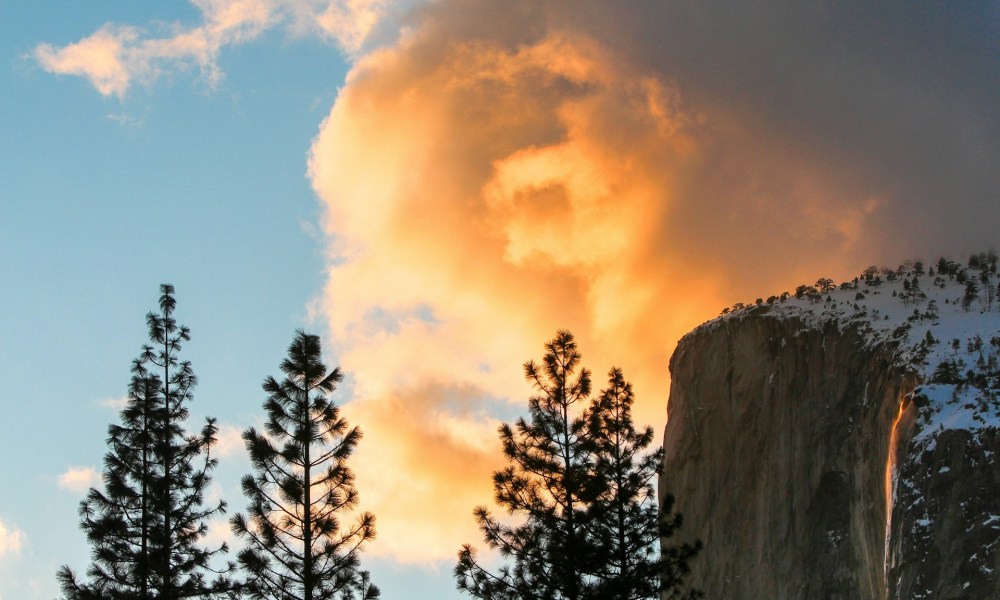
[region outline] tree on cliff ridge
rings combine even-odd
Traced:
[[[250,427],[242,434],[256,475],[246,475],[242,481],[243,493],[249,499],[248,516],[236,514],[231,521],[233,531],[247,543],[238,556],[241,568],[248,574],[242,590],[252,598],[282,600],[375,600],[381,593],[370,581],[368,573],[359,569],[361,546],[375,537],[375,516],[365,511],[352,526],[342,527],[340,516],[355,509],[359,500],[353,473],[346,463],[363,434],[358,427],[351,428],[327,396],[343,378],[339,367],[328,372],[321,358],[321,339],[298,330],[280,367],[286,376],[281,383],[269,376],[262,385],[268,396],[263,405],[268,415],[263,434]]]
[[[618,369],[612,369],[608,388],[584,408],[579,407],[590,398],[591,381],[588,369],[578,369],[581,357],[572,334],[561,329],[547,345],[542,365],[529,361],[524,366],[525,376],[538,393],[529,399],[529,421],[522,418],[498,428],[503,450],[511,465],[493,474],[495,499],[510,515],[524,518],[517,526],[497,518],[483,505],[473,511],[487,546],[507,561],[495,574],[479,563],[474,547],[462,546],[454,572],[458,589],[483,600],[580,600],[656,598],[663,589],[682,595],[687,564],[699,548],[691,546],[670,547],[658,558],[655,547],[681,524],[678,515],[660,517],[650,483],[659,471],[659,453],[643,454],[653,438],[651,428],[636,433],[631,418],[632,391]]]
[[[108,450],[104,463],[104,491],[92,487],[80,506],[81,526],[92,546],[92,563],[87,572],[91,582],[80,582],[69,568],[63,565],[57,576],[66,597],[72,600],[95,598],[156,598],[166,600],[207,596],[228,588],[226,580],[208,581],[211,557],[227,550],[225,544],[211,551],[197,544],[207,533],[206,519],[225,511],[224,501],[204,509],[203,500],[217,461],[209,454],[218,432],[214,420],[209,417],[199,433],[190,436],[183,428],[196,379],[189,362],[178,359],[182,343],[190,340],[189,328],[178,325],[173,315],[176,304],[173,285],[164,284],[160,286],[159,312],[146,315],[150,344],[143,346],[141,355],[133,361],[127,404],[120,414],[122,423],[108,426]]]

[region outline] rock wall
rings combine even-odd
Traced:
[[[710,599],[886,599],[889,591],[885,570],[887,549],[902,552],[886,542],[886,476],[892,432],[903,398],[914,389],[915,379],[897,367],[892,343],[874,345],[852,326],[841,331],[837,322],[807,326],[796,318],[772,316],[763,307],[737,318],[719,319],[692,332],[681,341],[670,362],[672,380],[665,437],[665,461],[659,489],[676,497],[675,509],[684,515],[684,526],[677,540],[701,540],[705,547],[693,565],[691,583]],[[907,448],[909,431],[899,430],[898,446]],[[889,561],[906,563],[906,556]]]
[[[991,427],[982,429],[944,429],[922,441],[909,444],[905,451],[908,460],[901,461],[892,520],[892,544],[887,581],[889,598],[951,600],[981,598],[1000,599],[1000,553],[1000,471],[996,458],[1000,450],[1000,432]]]

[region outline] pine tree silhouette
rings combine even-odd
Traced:
[[[362,436],[360,428],[349,428],[336,405],[326,397],[343,378],[338,368],[328,372],[322,361],[320,338],[298,330],[280,367],[286,377],[281,383],[269,376],[262,386],[269,396],[263,404],[268,416],[263,434],[250,427],[243,435],[255,473],[242,478],[243,493],[249,499],[248,516],[237,514],[231,520],[233,531],[247,542],[237,559],[247,578],[242,590],[253,598],[288,600],[374,599],[380,596],[379,589],[370,582],[368,572],[359,570],[359,555],[363,544],[375,538],[375,516],[365,511],[351,527],[343,528],[339,516],[356,508],[359,496],[347,461]]]
[[[198,545],[207,532],[206,519],[225,512],[224,501],[204,509],[204,495],[217,462],[210,453],[217,431],[214,419],[208,418],[199,433],[191,435],[183,428],[196,379],[189,362],[179,360],[182,343],[191,339],[188,327],[178,326],[173,316],[176,304],[173,285],[165,284],[160,287],[159,313],[147,314],[150,344],[143,346],[141,355],[133,361],[127,406],[120,412],[121,424],[112,424],[108,430],[108,450],[104,463],[104,490],[92,488],[80,505],[81,526],[92,546],[92,563],[87,572],[90,582],[80,582],[69,568],[63,565],[57,575],[65,596],[71,600],[95,598],[172,600],[207,596],[228,589],[228,581],[222,577],[209,581],[211,557],[227,551],[225,544],[211,551]]]
[[[599,568],[596,574],[595,597],[610,600],[634,600],[661,597],[662,592],[673,598],[699,598],[699,592],[686,590],[684,577],[689,571],[688,562],[700,551],[700,543],[667,546],[657,553],[660,542],[670,537],[682,523],[681,515],[671,513],[674,498],[668,495],[659,511],[652,483],[662,470],[663,448],[646,451],[653,441],[653,429],[647,426],[643,431],[636,430],[632,416],[634,396],[631,384],[626,381],[620,369],[612,368],[608,376],[608,385],[592,402],[588,413],[589,437],[593,444],[594,477],[603,484],[590,508],[588,529],[600,548]]]

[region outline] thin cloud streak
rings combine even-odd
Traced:
[[[128,396],[120,396],[122,397],[105,398],[97,401],[96,403],[98,406],[118,412],[124,409],[127,405],[129,400]]]
[[[380,23],[386,9],[385,0],[190,0],[201,11],[201,25],[186,28],[174,23],[162,37],[152,36],[137,26],[107,24],[86,38],[62,47],[42,43],[34,49],[33,56],[40,66],[50,73],[84,77],[101,95],[122,97],[136,84],[149,85],[168,72],[196,69],[203,80],[211,87],[217,86],[224,76],[217,62],[222,49],[254,40],[267,30],[281,26],[292,35],[321,37],[350,54],[358,53]]]
[[[964,193],[958,204],[973,209],[1000,187],[983,157],[999,157],[997,137],[975,143],[978,162],[941,155],[937,141],[952,149],[954,132],[997,123],[995,106],[960,115],[944,109],[949,94],[917,70],[893,75],[893,61],[868,34],[901,48],[913,43],[909,29],[865,32],[840,27],[865,21],[851,11],[794,9],[763,1],[750,19],[773,37],[735,32],[736,16],[668,3],[467,2],[456,0],[431,4],[418,13],[398,42],[359,58],[313,145],[308,174],[326,208],[324,226],[329,238],[328,282],[321,305],[340,364],[352,376],[354,398],[344,412],[367,432],[357,457],[362,502],[379,516],[380,539],[371,550],[406,561],[447,560],[462,543],[478,540],[470,509],[491,499],[489,473],[501,463],[494,425],[502,416],[523,410],[530,391],[521,378],[521,362],[540,356],[542,344],[560,327],[573,330],[598,387],[609,366],[621,366],[637,391],[637,419],[661,428],[665,417],[668,358],[678,337],[731,303],[780,292],[821,276],[847,279],[872,262],[896,262],[917,253],[960,252],[992,242],[991,229],[971,220],[959,236],[932,222],[956,198],[935,196],[943,185],[915,168],[922,160],[945,163],[934,171]],[[970,99],[989,97],[998,84],[993,81],[964,89]],[[918,107],[890,102],[918,92],[926,95]],[[933,232],[916,240],[905,231]],[[795,53],[812,39],[819,47]],[[420,538],[419,553],[407,547]]]

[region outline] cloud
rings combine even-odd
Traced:
[[[384,0],[345,0],[341,2],[310,2],[311,9],[304,20],[344,50],[353,54],[360,51],[385,14],[388,2]]]
[[[823,276],[848,279],[869,264],[976,251],[995,243],[996,195],[1000,187],[1000,54],[995,33],[1000,14],[993,6],[894,3],[817,6],[765,0],[736,6],[723,2],[441,0],[427,4],[373,0],[202,0],[200,24],[155,31],[111,23],[73,45],[37,47],[35,57],[50,72],[84,76],[101,94],[120,96],[175,69],[196,69],[209,84],[223,77],[216,60],[225,47],[250,41],[273,29],[325,38],[350,54],[355,64],[312,145],[308,173],[323,204],[329,259],[326,289],[315,307],[330,326],[332,349],[351,378],[353,394],[344,414],[366,432],[355,461],[363,506],[378,514],[380,538],[371,551],[412,562],[451,558],[460,543],[478,540],[470,510],[491,497],[489,473],[501,464],[494,427],[524,409],[529,390],[521,378],[521,362],[541,355],[542,345],[559,327],[573,330],[596,381],[614,364],[636,385],[638,421],[662,426],[668,389],[667,360],[679,336],[733,302],[768,296]]]
[[[114,122],[123,127],[137,128],[143,126],[143,119],[127,113],[125,112],[119,112],[117,113],[110,113],[106,115],[107,119]]]
[[[376,53],[359,61],[314,145],[310,171],[318,194],[328,203],[327,226],[338,261],[330,269],[325,305],[343,367],[355,378],[355,399],[346,412],[367,432],[357,457],[362,497],[378,516],[383,550],[407,561],[449,558],[461,542],[478,539],[470,510],[492,498],[489,473],[500,465],[495,416],[524,406],[530,391],[521,378],[521,362],[539,356],[544,342],[560,327],[570,327],[579,337],[589,365],[601,374],[614,363],[624,366],[645,398],[641,417],[647,422],[662,421],[665,367],[671,345],[689,325],[722,305],[715,272],[692,268],[662,244],[659,236],[680,195],[683,168],[703,162],[703,131],[696,115],[685,112],[671,83],[632,71],[594,38],[554,30],[519,46],[478,39],[434,47],[439,41],[415,36],[394,50]],[[393,543],[404,539],[422,539],[419,552]],[[669,286],[683,280],[686,295],[670,295]]]
[[[19,555],[22,547],[27,543],[27,536],[13,524],[0,519],[0,557],[11,555]]]
[[[243,428],[231,424],[221,423],[217,424],[218,430],[216,435],[217,441],[212,451],[215,456],[220,457],[229,457],[244,452],[245,444],[242,438]]]
[[[198,543],[202,546],[211,549],[217,548],[225,543],[230,550],[240,547],[240,541],[231,530],[228,520],[224,519],[216,519],[208,522],[206,534]]]
[[[362,425],[363,438],[350,464],[357,474],[362,509],[373,511],[377,519],[377,539],[365,552],[377,556],[389,556],[405,562],[427,564],[450,556],[456,551],[455,540],[472,540],[476,530],[471,515],[472,507],[487,502],[492,495],[489,474],[501,466],[497,453],[496,427],[499,422],[477,406],[479,395],[473,390],[426,384],[418,388],[404,388],[391,395],[382,395],[349,405],[343,414],[353,423]]]
[[[63,489],[76,493],[85,493],[92,487],[98,487],[101,483],[101,476],[92,465],[85,467],[70,467],[58,477],[58,486]]]
[[[100,399],[96,404],[101,407],[113,410],[117,412],[120,411],[126,407],[129,399],[128,396],[120,396],[122,397]]]
[[[134,29],[125,27],[115,27],[107,25],[79,42],[58,50],[47,43],[37,47],[34,54],[41,66],[46,70],[53,73],[83,76],[103,95],[123,95],[133,76],[123,61],[124,46],[135,41],[137,35]]]
[[[1000,88],[997,30],[1000,13],[995,5],[964,6],[926,5],[916,7],[899,2],[818,6],[763,0],[737,6],[711,0],[694,5],[670,2],[643,2],[642,9],[601,15],[622,50],[678,83],[690,104],[697,106],[719,131],[731,157],[770,156],[788,172],[811,168],[809,180],[828,195],[821,202],[826,211],[847,209],[838,221],[847,221],[861,240],[841,258],[854,261],[895,260],[922,253],[977,251],[993,242],[989,227],[976,216],[993,211],[1000,173],[986,165],[999,159],[1000,112],[994,108]],[[780,188],[767,190],[768,203],[795,196]],[[567,16],[585,28],[586,14]],[[867,202],[875,202],[878,208],[865,213]],[[905,231],[906,235],[885,235],[886,231]]]
[[[168,71],[197,69],[203,79],[211,86],[217,85],[223,76],[217,61],[222,48],[254,40],[267,30],[281,26],[293,35],[315,35],[332,42],[348,53],[357,53],[373,33],[384,15],[386,8],[385,0],[191,0],[201,13],[201,23],[193,28],[174,24],[152,34],[138,27],[107,24],[83,40],[61,47],[41,43],[32,54],[42,68],[50,73],[85,77],[101,95],[123,97],[135,83],[150,84]]]
[[[524,409],[530,391],[521,378],[521,362],[541,355],[542,345],[559,327],[573,330],[599,388],[607,368],[620,365],[636,387],[638,421],[663,426],[668,388],[667,360],[678,337],[729,304],[785,291],[821,276],[847,279],[872,262],[893,262],[921,253],[961,252],[991,243],[998,183],[999,135],[995,98],[999,79],[960,74],[967,61],[974,73],[997,72],[997,54],[981,47],[993,40],[973,18],[932,9],[864,9],[792,7],[767,1],[746,9],[672,3],[436,2],[416,12],[399,42],[360,56],[313,144],[308,172],[324,207],[330,259],[326,289],[319,306],[330,327],[334,350],[355,386],[345,414],[366,431],[355,462],[364,506],[378,514],[380,537],[372,551],[409,561],[449,559],[461,543],[477,541],[470,509],[491,499],[489,473],[501,463],[494,425]],[[931,64],[927,73],[910,63],[909,51]],[[938,75],[960,85],[940,87]]]

